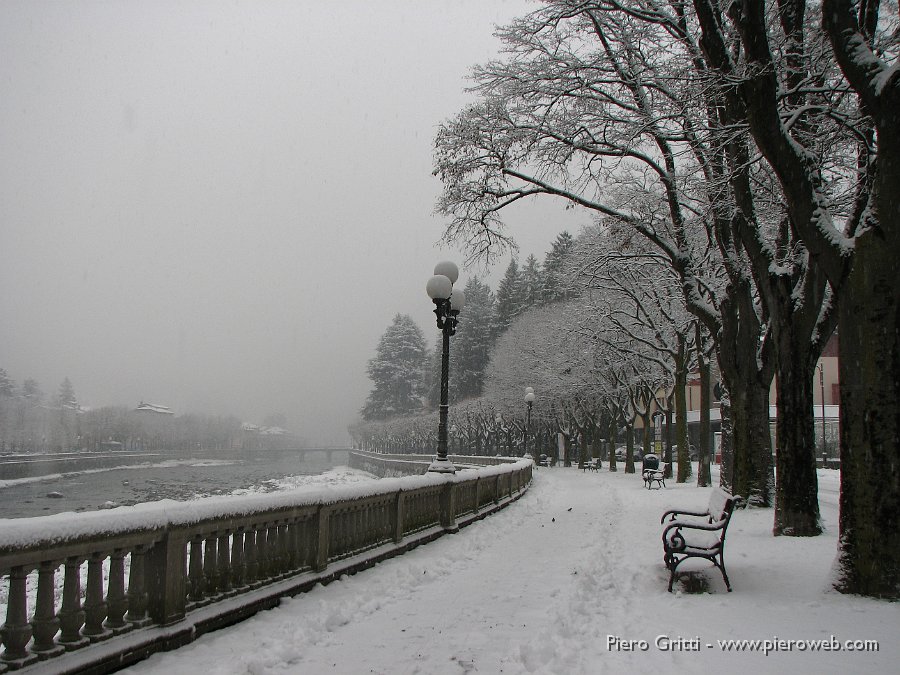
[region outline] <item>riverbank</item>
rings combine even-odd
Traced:
[[[85,468],[39,476],[0,480],[0,514],[5,518],[33,517],[64,512],[82,512],[168,499],[183,501],[211,495],[243,494],[249,491],[273,491],[278,489],[278,482],[313,477],[336,467],[323,452],[307,456],[267,455],[249,459],[174,458],[160,457],[158,461],[147,461],[126,465],[115,465],[104,468]]]

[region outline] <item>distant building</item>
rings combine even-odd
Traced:
[[[289,447],[296,447],[297,442],[291,433],[284,429],[276,426],[268,427],[245,422],[241,426],[241,448],[246,451],[277,450]]]
[[[141,451],[149,452],[156,451],[171,451],[175,444],[175,413],[169,407],[157,404],[146,403],[141,401],[134,410],[132,414],[140,420],[141,436],[135,440],[134,446]]]
[[[141,401],[135,409],[136,412],[147,413],[151,413],[163,415],[174,415],[174,412],[169,407],[156,404],[146,403]]]

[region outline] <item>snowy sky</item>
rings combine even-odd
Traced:
[[[424,285],[438,259],[462,259],[456,251],[437,248],[443,222],[432,213],[441,184],[431,175],[433,131],[469,99],[463,91],[470,66],[498,55],[494,27],[535,8],[524,0],[471,0],[303,2],[35,2],[4,0],[0,5],[0,363],[18,383],[31,376],[51,395],[68,375],[83,406],[134,405],[143,400],[170,406],[178,412],[230,413],[250,422],[283,411],[293,428],[312,441],[339,441],[370,390],[364,367],[395,312],[411,313],[431,341],[435,333]],[[542,256],[559,230],[577,232],[587,218],[547,202],[518,207],[509,220],[525,254]],[[505,267],[505,259],[490,273],[493,286]]]

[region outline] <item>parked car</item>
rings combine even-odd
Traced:
[[[616,447],[615,452],[617,461],[625,461],[626,457],[627,449],[625,446],[621,446],[617,448]],[[641,461],[643,456],[642,450],[637,447],[633,447],[633,457],[634,461]]]

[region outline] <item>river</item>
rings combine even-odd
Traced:
[[[299,483],[330,470],[337,464],[347,465],[347,453],[335,452],[332,463],[324,453],[313,453],[303,458],[293,455],[278,455],[242,460],[222,460],[202,459],[176,460],[104,470],[76,471],[39,478],[0,481],[0,518],[24,518],[72,511],[77,512],[169,499],[182,501],[205,496],[238,493],[248,490],[273,491],[282,487],[284,482]]]

